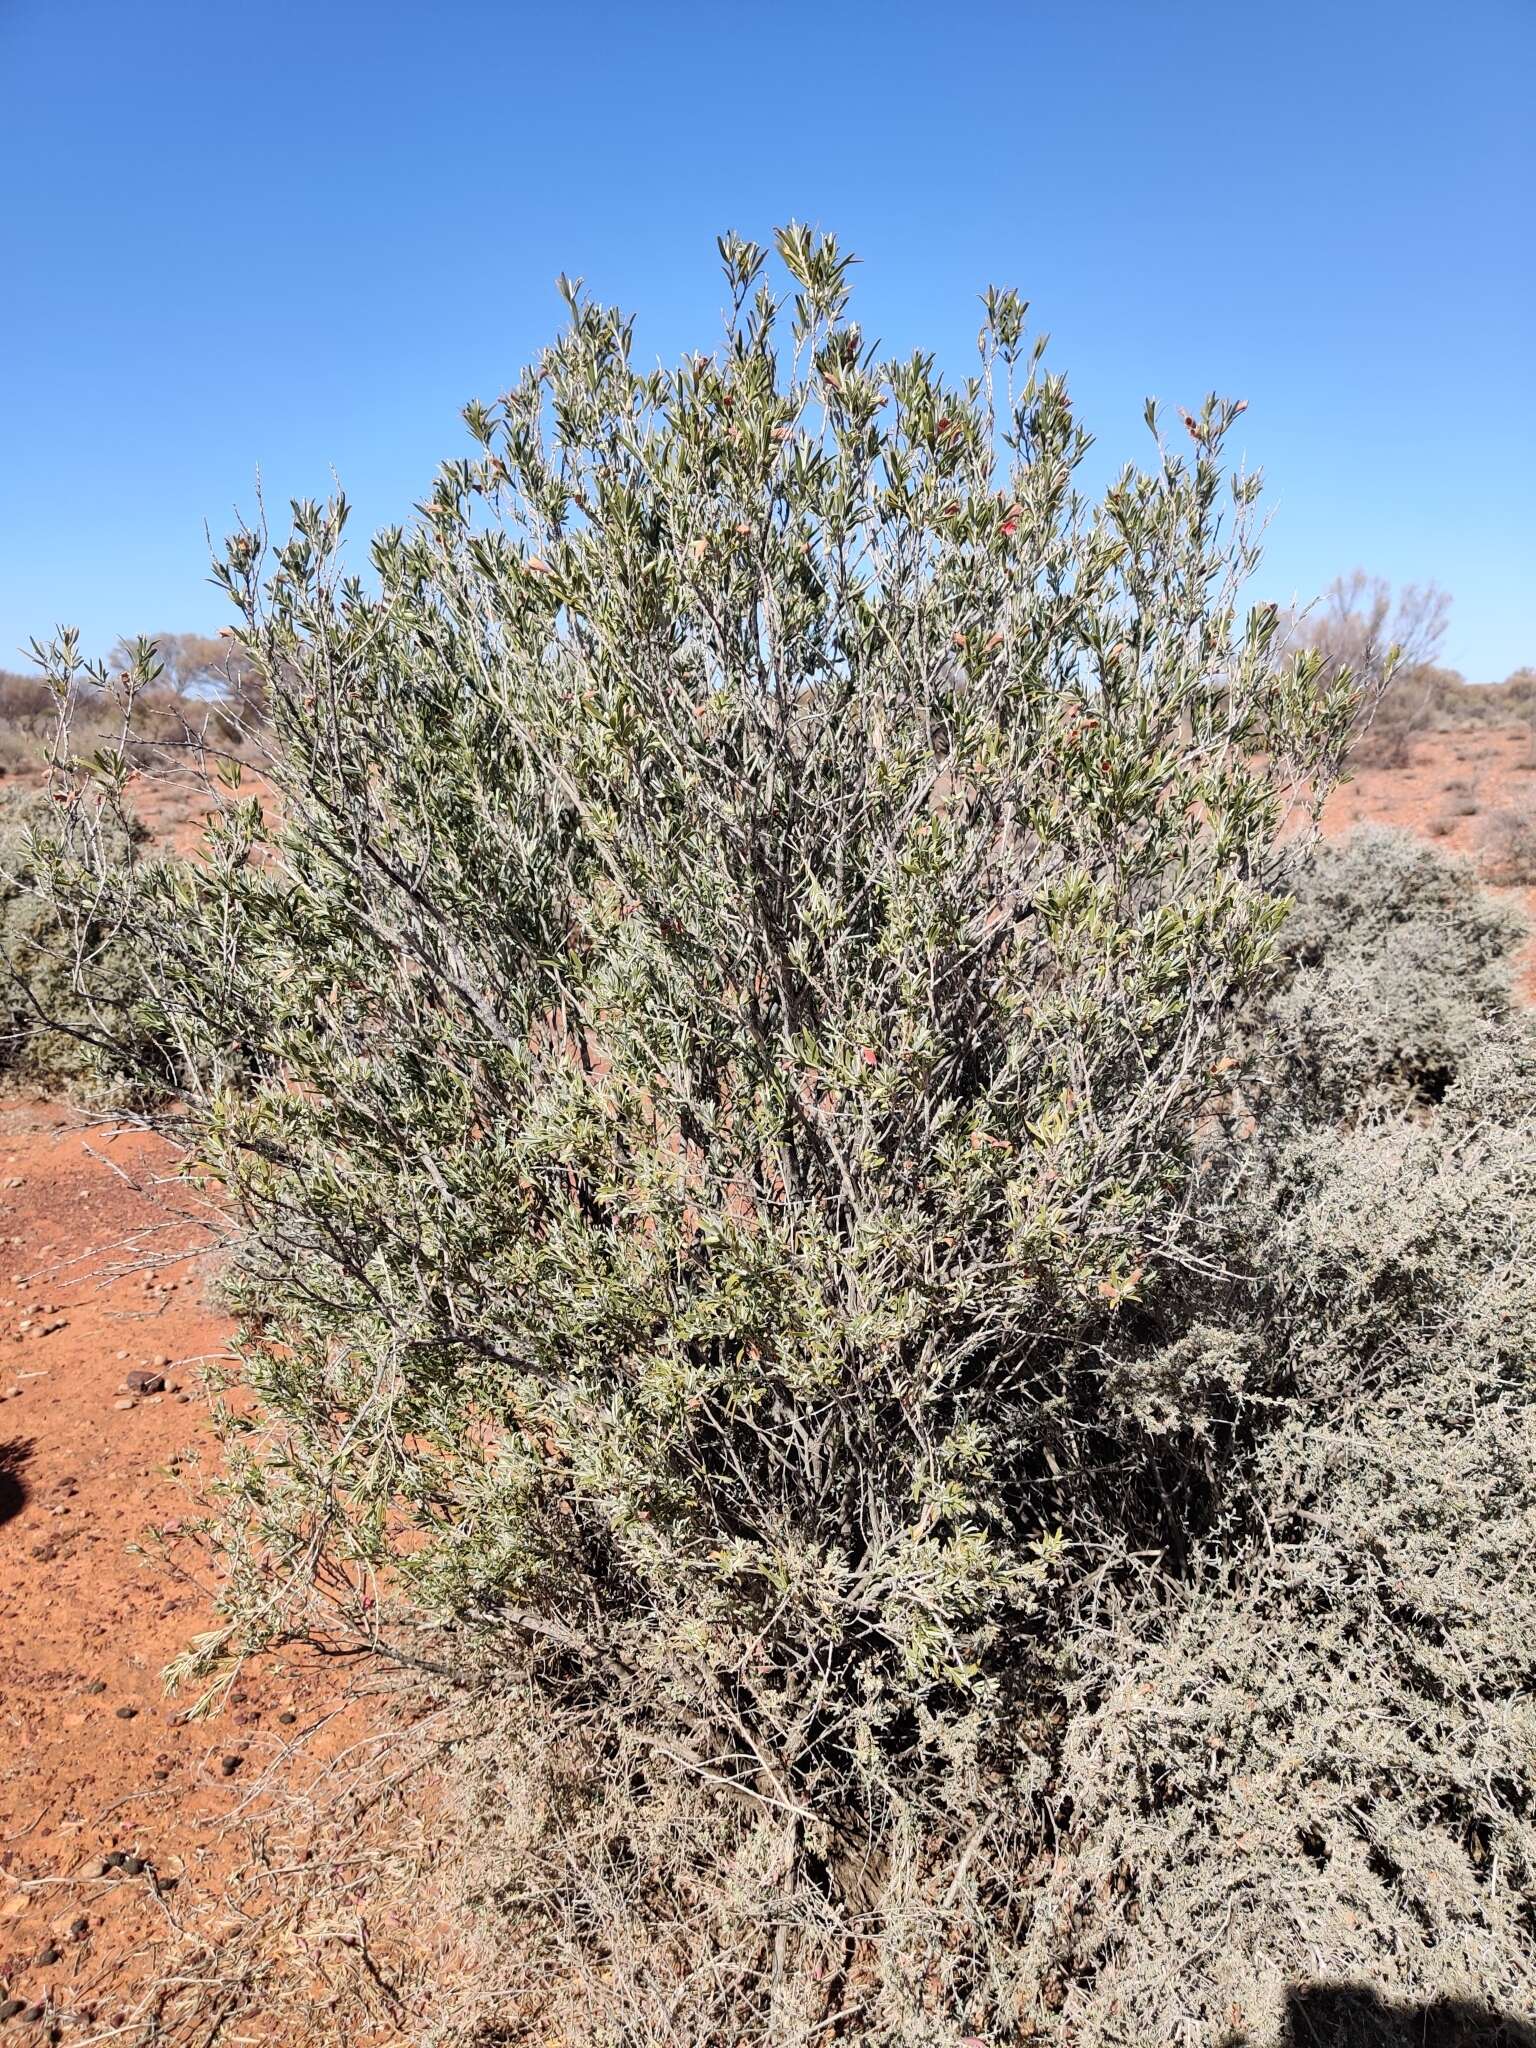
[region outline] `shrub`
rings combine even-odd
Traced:
[[[1484,870],[1490,880],[1500,884],[1526,886],[1536,884],[1536,811],[1527,805],[1505,807],[1491,814],[1485,821],[1480,841]]]
[[[722,243],[734,308],[722,350],[663,373],[633,367],[629,323],[568,288],[569,330],[500,402],[466,413],[478,452],[445,467],[416,524],[374,542],[372,586],[341,566],[345,505],[303,506],[274,560],[242,532],[220,565],[269,696],[280,824],[237,796],[218,816],[202,861],[173,867],[75,853],[183,1063],[186,1129],[241,1220],[242,1348],[260,1419],[230,1422],[224,1654],[316,1620],[422,1655],[515,1701],[516,1751],[484,1796],[502,1862],[487,1884],[565,2039],[808,2042],[840,2023],[870,2041],[937,2044],[1050,2016],[1035,1895],[1095,1626],[1151,1573],[1191,1575],[1244,1517],[1247,1356],[1246,1331],[1208,1343],[1203,1195],[1246,1017],[1285,964],[1280,823],[1295,787],[1325,791],[1352,728],[1348,674],[1277,653],[1274,609],[1238,614],[1255,480],[1223,474],[1221,442],[1239,408],[1214,399],[1089,507],[1074,486],[1088,439],[1009,293],[988,293],[979,374],[949,386],[926,357],[880,365],[847,314],[847,258],[793,228],[778,239],[795,291],[791,348],[757,248]]]
[[[1536,1288],[1529,1252],[1536,1225],[1536,1031],[1509,1010],[1503,979],[1521,927],[1475,897],[1463,868],[1417,888],[1434,859],[1382,834],[1308,861],[1299,880],[1307,944],[1289,949],[1296,974],[1256,1027],[1293,1052],[1258,1112],[1214,1149],[1191,1261],[1246,1281],[1184,1292],[1179,1319],[1116,1369],[1174,1393],[1187,1421],[1191,1386],[1233,1387],[1248,1416],[1228,1426],[1229,1507],[1182,1571],[1115,1589],[1092,1629],[1081,1631],[1051,1809],[1069,1815],[1031,1918],[1031,1970],[1060,1989],[1058,2026],[1092,2041],[1278,2039],[1289,1987],[1352,1978],[1421,2004],[1368,2033],[1347,2013],[1309,2040],[1416,2042],[1428,2000],[1461,1998],[1527,2015],[1536,1939],[1528,1905],[1536,1878],[1536,1597],[1518,1563],[1536,1523]],[[1349,1014],[1308,1054],[1296,1031],[1298,984],[1312,977],[1320,994],[1350,992]],[[1433,1102],[1413,1061],[1381,1056],[1404,1041],[1403,1012],[1432,991],[1431,1016],[1409,1042],[1436,1045],[1449,1070]],[[1354,1102],[1340,1083],[1377,1076]]]
[[[1448,2013],[1527,2015],[1536,1937],[1528,1906],[1536,1876],[1536,1597],[1519,1565],[1536,1524],[1536,1424],[1530,1363],[1536,1344],[1536,1031],[1508,997],[1520,921],[1404,836],[1369,830],[1298,859],[1283,981],[1251,1014],[1245,1077],[1207,1138],[1180,1278],[1120,1319],[1097,1355],[1107,1385],[1154,1439],[1205,1454],[1212,1496],[1184,1542],[1100,1576],[1068,1625],[1049,1678],[1036,1666],[1030,1774],[973,1846],[1012,1881],[979,1890],[1011,2019],[989,2038],[1129,2047],[1175,2039],[1225,2048],[1416,2048]],[[466,1893],[498,1931],[477,1965],[484,2040],[542,2038],[541,1968],[594,1989],[578,1954],[583,1931],[633,1920],[643,1886],[670,1893],[683,1858],[697,1892],[746,1912],[742,1871],[710,1862],[696,1814],[646,1803],[614,1856],[615,1801],[598,1741],[559,1748],[518,1699],[488,1712],[460,1755]],[[620,1950],[600,1978],[606,2039],[664,2040],[672,1983]],[[1348,991],[1348,1016],[1313,1043],[1296,1031],[1302,983],[1316,1007]],[[1446,1071],[1431,1097],[1414,1062],[1381,1053],[1433,1038]],[[708,1938],[675,1910],[670,1934],[703,1972],[714,1964]],[[924,1904],[909,1897],[884,1922],[888,1943],[910,1941]],[[1429,997],[1434,1028],[1404,1027],[1403,1012]],[[916,1943],[907,1995],[930,1962]]]
[[[1474,790],[1466,782],[1453,782],[1446,785],[1445,792],[1448,799],[1447,812],[1453,819],[1477,815],[1480,809],[1480,801]]]
[[[1435,666],[1432,659],[1445,633],[1450,598],[1433,584],[1405,586],[1395,597],[1389,583],[1357,569],[1348,577],[1338,577],[1314,608],[1286,620],[1291,638],[1319,653],[1331,671],[1350,673],[1358,689],[1354,757],[1365,765],[1404,769],[1412,761],[1414,738],[1432,722],[1435,707],[1460,682]]]
[[[233,715],[259,716],[260,690],[251,662],[231,635],[214,636],[183,632],[162,632],[147,636],[154,649],[157,689],[187,707],[200,703],[226,707]],[[106,657],[109,670],[132,671],[138,658],[138,641],[120,640]]]
[[[1398,770],[1411,765],[1417,739],[1432,732],[1471,730],[1485,732],[1528,721],[1536,692],[1536,670],[1521,668],[1499,684],[1467,682],[1459,673],[1440,667],[1435,658],[1446,629],[1450,598],[1434,584],[1405,586],[1395,594],[1387,582],[1358,571],[1336,579],[1315,606],[1287,616],[1286,630],[1294,643],[1312,648],[1334,669],[1349,667],[1360,693],[1354,759],[1363,766]]]
[[[89,673],[77,664],[68,709],[68,744],[75,755],[120,754],[136,772],[160,772],[172,766],[200,773],[208,755],[259,756],[263,737],[261,694],[246,656],[224,641],[186,634],[162,634],[157,638],[116,644],[106,664]],[[44,676],[24,676],[0,671],[0,775],[41,775],[59,738],[60,706],[56,691]],[[127,675],[134,676],[130,692],[122,687]]]
[[[1387,582],[1359,570],[1335,580],[1312,608],[1288,615],[1285,628],[1294,643],[1312,648],[1333,668],[1349,667],[1360,695],[1353,757],[1360,766],[1400,770],[1411,766],[1417,739],[1436,732],[1482,732],[1528,724],[1536,695],[1536,670],[1522,667],[1500,683],[1468,683],[1458,672],[1441,667],[1435,658],[1447,627],[1450,597],[1433,584],[1405,586],[1395,594]]]
[[[0,670],[0,725],[8,726],[21,725],[34,726],[43,722],[52,723],[57,709],[53,690],[41,676],[29,676]]]
[[[1432,1101],[1442,1096],[1491,1025],[1504,1026],[1513,1015],[1508,962],[1524,928],[1518,913],[1484,894],[1471,864],[1446,860],[1406,832],[1367,826],[1336,842],[1316,845],[1295,858],[1288,876],[1299,897],[1281,942],[1291,970],[1267,1008],[1260,1066],[1271,1089],[1290,1102],[1315,1094],[1330,1115],[1353,1115],[1382,1099]]]
[[[59,811],[46,795],[0,795],[0,965],[5,987],[0,1004],[0,1070],[10,1082],[49,1094],[65,1090],[100,1102],[140,1096],[148,1086],[163,1092],[170,1078],[141,999],[142,985],[127,949],[91,900],[91,884],[83,873],[66,914],[43,883],[46,875],[56,890],[66,879]],[[108,814],[95,823],[92,868],[124,860],[143,838],[133,821]]]

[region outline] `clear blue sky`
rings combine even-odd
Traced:
[[[120,632],[219,625],[202,529],[224,533],[262,475],[269,505],[343,481],[366,528],[406,515],[442,456],[465,452],[458,406],[502,389],[558,322],[552,279],[563,268],[638,313],[642,349],[662,357],[714,340],[721,294],[713,237],[726,226],[760,237],[792,215],[830,228],[861,254],[860,316],[894,350],[928,344],[957,372],[967,367],[982,286],[1015,282],[1032,301],[1107,456],[1140,455],[1142,396],[1190,403],[1212,387],[1247,398],[1246,453],[1271,479],[1267,595],[1309,595],[1357,563],[1398,581],[1435,578],[1455,596],[1447,658],[1480,681],[1536,659],[1536,0],[1013,0],[1013,4],[720,4],[347,0],[0,0],[0,294],[0,667],[29,634],[74,621],[97,652]]]

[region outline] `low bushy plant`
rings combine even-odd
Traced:
[[[1314,846],[1294,861],[1287,879],[1298,896],[1281,941],[1289,970],[1267,1009],[1261,1066],[1270,1087],[1289,1101],[1317,1091],[1331,1115],[1358,1115],[1379,1099],[1438,1100],[1491,1025],[1503,1026],[1514,1016],[1508,963],[1525,927],[1516,911],[1483,892],[1474,866],[1438,854],[1405,831],[1363,826],[1343,840]]]
[[[1160,1393],[1167,1427],[1195,1425],[1222,1446],[1224,1505],[1175,1578],[1158,1569],[1110,1589],[1094,1627],[1081,1630],[1051,1807],[1068,1818],[1029,1923],[1034,1979],[1059,1986],[1061,2036],[1127,2044],[1153,2039],[1279,2042],[1288,1998],[1317,1981],[1370,1985],[1396,2002],[1367,2026],[1356,2000],[1307,2037],[1335,2048],[1417,2041],[1437,2000],[1531,2017],[1536,1875],[1536,1598],[1521,1564],[1536,1523],[1536,1266],[1536,1028],[1509,1007],[1507,967],[1523,930],[1499,907],[1476,897],[1468,873],[1395,836],[1369,831],[1302,863],[1290,978],[1254,1023],[1271,1077],[1213,1139],[1203,1201],[1189,1238],[1221,1280],[1184,1289],[1179,1315],[1117,1365]],[[1319,1022],[1335,1002],[1340,1012],[1310,1040],[1297,1019]]]
[[[99,1103],[139,1096],[148,1087],[162,1092],[171,1077],[158,1053],[141,977],[112,920],[93,909],[91,874],[127,859],[143,836],[127,815],[103,813],[96,824],[89,870],[76,870],[66,909],[55,892],[66,885],[63,827],[58,804],[45,793],[15,792],[0,797],[0,1072],[9,1086],[47,1094],[68,1093]]]
[[[1485,821],[1480,843],[1484,871],[1490,881],[1503,885],[1530,886],[1536,883],[1536,806],[1516,804],[1504,807],[1490,815]]]

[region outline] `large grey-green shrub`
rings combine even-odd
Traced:
[[[516,1951],[568,2039],[943,2042],[1016,2028],[1041,1997],[1023,1964],[1075,1632],[1150,1550],[1193,1554],[1218,1492],[1192,1416],[1148,1427],[1144,1389],[1109,1341],[1188,1276],[1199,1156],[1250,1007],[1280,966],[1282,820],[1296,788],[1324,789],[1350,733],[1352,691],[1314,656],[1279,659],[1273,606],[1243,610],[1256,479],[1226,472],[1221,447],[1240,406],[1213,399],[1174,425],[1094,503],[1077,484],[1089,437],[1009,292],[986,295],[977,374],[952,384],[925,354],[882,363],[849,314],[846,257],[796,228],[778,240],[794,306],[780,305],[756,247],[723,242],[731,305],[720,346],[665,371],[636,365],[630,323],[569,288],[569,329],[496,405],[469,408],[473,452],[446,465],[412,525],[377,538],[368,577],[343,565],[344,504],[302,505],[275,555],[241,532],[220,566],[270,698],[276,813],[233,795],[201,863],[98,869],[184,1075],[184,1131],[240,1219],[245,1369],[259,1408],[229,1430],[227,1652],[330,1616],[453,1669],[517,1696],[518,1828],[493,1891],[516,1922]]]

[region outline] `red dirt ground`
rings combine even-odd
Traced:
[[[260,1774],[281,1785],[295,1737],[328,1722],[321,1752],[343,1746],[359,1729],[336,1674],[276,1659],[248,1675],[216,1717],[188,1721],[183,1700],[165,1698],[161,1669],[211,1617],[182,1484],[212,1440],[198,1385],[199,1366],[224,1355],[229,1327],[206,1303],[200,1262],[173,1258],[197,1233],[166,1215],[143,1185],[166,1156],[143,1137],[90,1130],[66,1107],[20,1103],[0,1109],[0,2000],[24,1999],[17,2036],[78,2042],[148,2040],[142,2022],[167,1971],[186,1968],[188,1928],[201,1931],[211,1950],[239,1924],[228,1903],[241,1849],[230,1822]],[[1488,811],[1536,801],[1530,735],[1523,729],[1423,740],[1410,769],[1365,769],[1329,801],[1324,829],[1341,833],[1359,821],[1401,824],[1428,833],[1454,804],[1446,783],[1467,782],[1480,808],[1437,839],[1450,852],[1473,852]],[[243,2021],[228,2038],[300,2045],[314,2035],[293,2017],[266,2028]],[[161,1363],[173,1392],[129,1397],[125,1374]],[[154,820],[161,837],[181,839],[191,805]],[[413,2039],[408,2016],[368,2033],[378,2043]],[[95,1874],[111,1854],[140,1858],[142,1869]],[[1536,998],[1536,952],[1528,951],[1522,981]],[[1536,889],[1513,892],[1536,914]],[[164,1548],[144,1537],[158,1523]]]
[[[172,1964],[184,1970],[192,1935],[216,1944],[239,1927],[226,1895],[244,1840],[226,1824],[286,1752],[312,1771],[316,1750],[333,1753],[357,1724],[332,1676],[275,1659],[242,1679],[220,1711],[205,1720],[187,1715],[195,1695],[167,1699],[161,1670],[211,1618],[196,1541],[182,1526],[197,1513],[190,1490],[211,1435],[199,1374],[227,1357],[228,1325],[204,1300],[206,1238],[155,1184],[165,1150],[141,1134],[87,1129],[65,1106],[17,1104],[0,1111],[0,1917],[0,1986],[45,2014],[20,2034],[63,2028],[65,2039],[140,2038],[138,2014]],[[125,1382],[134,1369],[163,1372],[166,1390],[136,1396]],[[143,1867],[102,1871],[112,1854],[135,1857]]]

